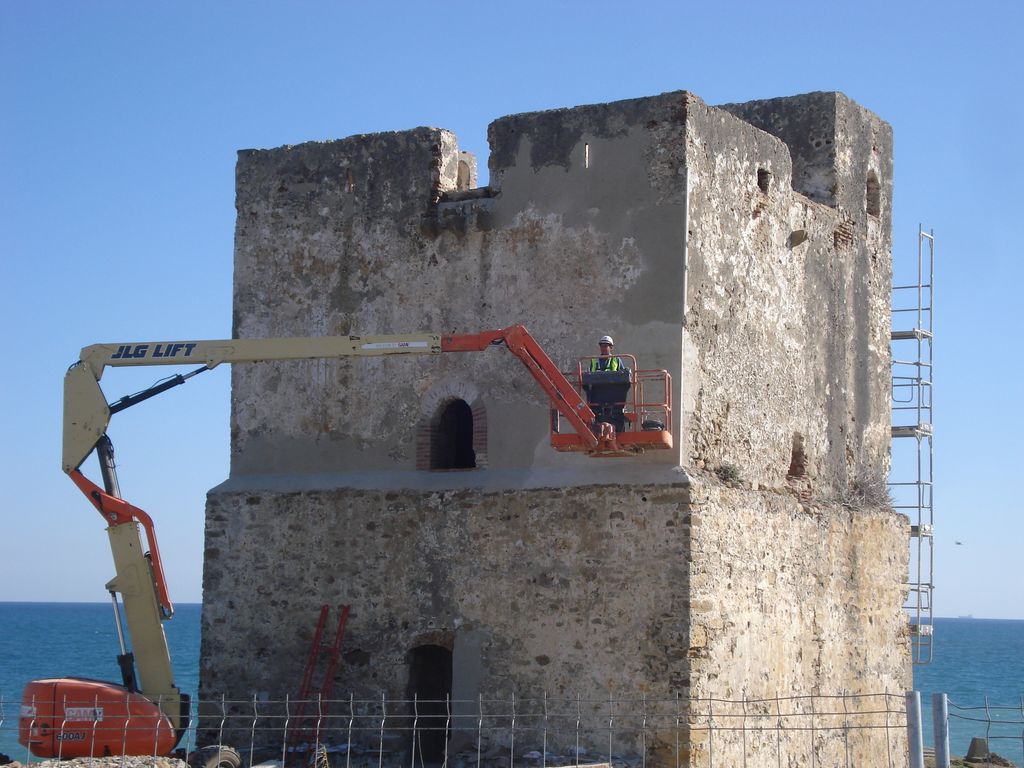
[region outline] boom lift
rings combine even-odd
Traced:
[[[35,680],[24,688],[18,740],[38,757],[79,757],[128,754],[163,755],[174,749],[189,726],[190,698],[176,686],[162,623],[174,615],[151,517],[121,497],[107,428],[111,415],[177,386],[218,364],[349,357],[481,351],[502,344],[521,360],[548,396],[552,406],[551,444],[556,450],[581,452],[594,456],[623,456],[672,446],[670,381],[665,371],[636,371],[610,382],[623,399],[610,403],[619,416],[602,421],[582,394],[603,383],[578,362],[572,384],[524,327],[518,324],[508,328],[461,335],[428,334],[262,339],[205,340],[91,345],[83,349],[79,360],[65,375],[64,392],[63,469],[104,518],[117,574],[106,586],[112,600],[121,652],[118,658],[122,679],[120,684],[77,678]],[[108,404],[98,383],[106,367],[187,365],[195,363],[202,367],[166,379],[145,390]],[[79,468],[95,449],[99,460],[103,487],[94,484]],[[661,399],[646,404],[642,394],[644,381],[656,383]],[[127,650],[119,594],[134,653]],[[561,431],[562,418],[572,427],[572,432]],[[606,397],[599,409],[609,408]],[[139,531],[144,529],[147,549]]]

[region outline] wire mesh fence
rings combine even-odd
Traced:
[[[1017,765],[1024,765],[1024,696],[1015,704],[992,704],[986,695],[980,705],[961,705],[952,700],[948,701],[949,732],[966,734],[964,738],[978,737],[986,740],[989,751],[1011,760]]]
[[[231,745],[243,766],[266,764],[348,768],[441,766],[453,768],[494,768],[605,765],[615,768],[749,766],[858,766],[901,767],[906,765],[906,707],[903,694],[840,694],[832,695],[798,695],[758,698],[614,697],[589,699],[578,696],[499,697],[456,700],[356,698],[304,701],[255,697],[246,700],[210,699],[195,702],[179,747],[183,755],[211,745]],[[59,754],[64,744],[128,743],[130,734],[106,734],[103,729],[153,727],[103,718],[104,701],[64,702],[63,713],[71,712],[80,720],[45,723],[32,703],[0,699],[0,737],[9,745],[21,725],[21,737],[47,727]],[[21,743],[9,756],[24,763],[36,760]]]

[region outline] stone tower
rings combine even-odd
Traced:
[[[452,698],[454,739],[480,696],[548,694],[598,700],[757,698],[810,693],[904,691],[910,680],[902,602],[908,528],[906,519],[872,497],[888,466],[892,139],[888,124],[838,92],[711,107],[686,91],[648,98],[505,117],[490,125],[489,186],[475,187],[475,162],[446,130],[426,128],[238,154],[233,333],[239,337],[479,331],[523,322],[560,366],[595,352],[598,335],[613,333],[617,350],[672,375],[674,449],[614,460],[558,453],[548,446],[549,405],[527,372],[508,352],[235,366],[232,374],[231,477],[208,495],[200,697],[277,698],[295,691],[320,604],[352,605],[336,689],[363,698]],[[664,757],[675,734],[655,727],[640,746],[637,731],[615,733],[616,746]],[[453,469],[436,455],[446,440],[462,440],[469,465]],[[695,765],[707,758],[703,736],[688,733],[686,753]],[[738,746],[733,733],[716,750]]]

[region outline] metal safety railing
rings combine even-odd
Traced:
[[[910,625],[912,641],[912,659],[915,664],[930,663],[932,656],[934,574],[934,547],[933,378],[934,262],[934,234],[918,227],[916,278],[893,286],[891,346],[892,356],[892,427],[893,448],[889,487],[895,508],[907,514],[911,522],[910,559],[905,608]]]
[[[293,699],[205,700],[193,705],[191,724],[180,746],[186,753],[229,744],[243,767],[263,763],[340,768],[398,766],[442,766],[454,768],[499,768],[602,765],[611,768],[750,766],[788,765],[903,768],[907,763],[907,723],[904,693],[841,693],[730,699],[670,697],[600,698],[537,696],[479,697],[473,700],[354,698],[300,702]],[[21,705],[0,699],[0,746],[16,736]],[[290,724],[300,707],[312,719],[308,742],[289,744]],[[24,763],[35,760],[22,746],[8,755]]]
[[[633,432],[654,428],[672,432],[671,376],[665,369],[640,369],[634,354],[617,354],[613,357],[620,360],[624,371],[628,372],[629,387],[625,391],[622,400],[616,403],[623,410],[625,418],[625,431]],[[584,375],[592,371],[592,363],[601,359],[594,356],[577,357],[574,368],[563,373],[584,399],[588,399]]]

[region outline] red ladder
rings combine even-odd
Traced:
[[[308,741],[316,737],[316,725],[315,718],[305,716],[308,705],[318,698],[321,702],[328,700],[333,689],[334,675],[340,655],[341,646],[350,609],[349,605],[340,606],[340,614],[333,642],[329,644],[322,641],[329,613],[330,605],[324,604],[321,609],[317,625],[304,671],[294,715],[289,714],[289,720],[295,720],[295,726],[289,726],[288,744],[294,746],[302,741]],[[326,665],[320,686],[315,691],[313,680],[315,672],[321,658],[326,655]]]

